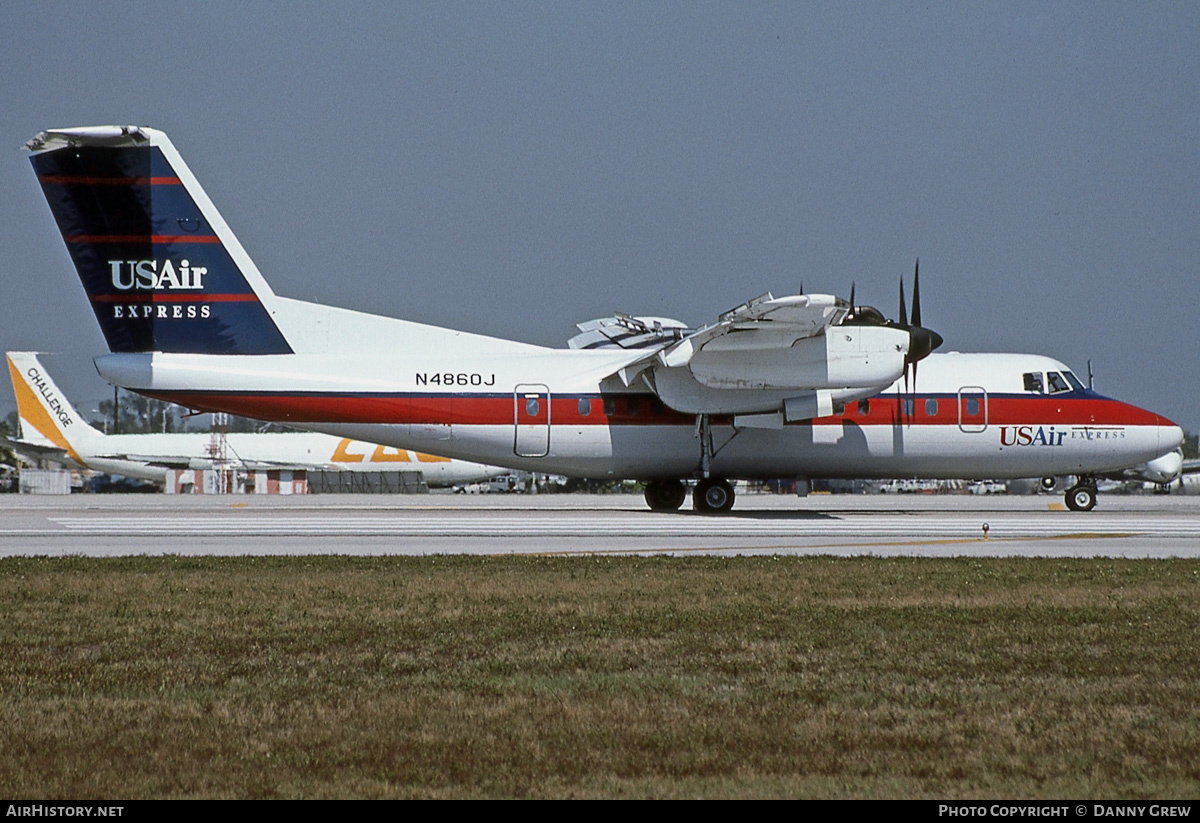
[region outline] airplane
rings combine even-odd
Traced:
[[[210,433],[103,434],[87,423],[60,391],[33,352],[7,352],[7,360],[17,402],[21,436],[3,443],[31,461],[47,460],[89,470],[166,483],[171,469],[213,469],[220,464],[249,471],[288,470],[317,470],[363,472],[396,471],[419,471],[428,487],[445,487],[478,482],[507,473],[506,469],[310,432],[272,433],[227,433],[224,438],[224,458],[218,453]]]
[[[735,479],[1078,477],[1065,494],[1068,508],[1089,511],[1096,503],[1096,476],[1136,466],[1169,472],[1184,434],[1170,419],[1090,391],[1062,362],[1039,355],[935,353],[943,338],[922,325],[918,268],[914,273],[911,320],[902,282],[897,320],[872,308],[828,294],[761,295],[694,329],[672,319],[620,314],[583,323],[566,350],[549,348],[276,296],[164,132],[142,126],[97,126],[43,131],[26,143],[30,159],[111,351],[94,359],[100,375],[113,384],[194,409],[238,414],[347,437],[520,469],[579,477],[642,480],[650,509],[670,512],[684,504],[691,480],[693,509],[718,514],[733,507]]]

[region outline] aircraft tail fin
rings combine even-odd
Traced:
[[[98,441],[105,436],[92,428],[77,412],[46,373],[36,355],[28,352],[8,352],[7,361],[16,399],[22,439],[38,446],[59,448],[79,464],[86,465],[80,453],[88,451],[85,444]]]
[[[26,144],[35,172],[112,352],[186,352],[208,354],[290,354],[293,350],[272,315],[276,297],[164,132],[137,126],[101,126],[43,131]]]

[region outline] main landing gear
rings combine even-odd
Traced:
[[[1090,511],[1096,506],[1097,488],[1093,478],[1080,478],[1078,482],[1067,490],[1065,494],[1065,503],[1069,510],[1076,511]]]
[[[730,511],[734,504],[735,494],[732,485],[724,479],[706,478],[698,483],[692,493],[693,509],[699,513],[712,514],[721,514]],[[673,511],[680,508],[687,496],[686,486],[680,481],[674,480],[648,482],[645,487],[645,499],[650,508],[655,511]]]
[[[673,511],[679,509],[686,498],[687,494],[686,488],[682,482],[677,480],[667,480],[665,481],[651,481],[645,484],[645,499],[650,508],[655,511]]]
[[[710,476],[710,467],[714,453],[709,417],[703,414],[698,416],[696,434],[700,442],[701,449],[699,474],[703,479],[699,480],[692,493],[693,507],[696,512],[707,514],[724,514],[732,509],[735,497],[733,486],[727,480]],[[645,483],[645,498],[648,505],[653,511],[673,511],[679,509],[687,495],[686,486],[680,480],[656,480]]]
[[[699,513],[722,514],[731,510],[734,504],[735,494],[732,486],[727,480],[709,477],[702,480],[698,483],[693,492],[693,509]]]

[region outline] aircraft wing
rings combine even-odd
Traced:
[[[41,445],[22,440],[14,440],[5,438],[0,440],[0,444],[29,459],[35,460],[48,459],[48,460],[73,462],[69,457],[65,449],[51,445]]]
[[[849,311],[849,304],[832,295],[793,295],[776,298],[769,292],[720,315],[717,323],[679,336],[674,340],[664,337],[660,346],[629,363],[616,373],[627,387],[644,371],[657,363],[667,367],[686,366],[702,349],[709,352],[728,351],[742,352],[747,362],[753,364],[757,352],[787,350],[801,340],[823,334],[828,327],[841,321]]]
[[[189,457],[183,454],[177,457],[158,454],[152,455],[141,455],[134,453],[106,453],[94,456],[98,458],[135,462],[166,469],[205,469],[212,468],[212,459],[208,457]],[[287,461],[248,460],[231,455],[226,460],[229,467],[253,471],[276,470],[299,470],[313,468],[312,464]]]
[[[175,458],[162,455],[141,455],[134,453],[106,453],[95,455],[95,458],[139,463],[160,468],[175,469],[183,469],[196,468],[186,456]]]

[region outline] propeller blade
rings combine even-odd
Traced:
[[[856,282],[852,281],[852,285],[849,302],[850,304],[850,313],[852,316],[855,312],[855,283]]]
[[[919,283],[919,257],[914,266],[913,304],[910,324],[904,320],[904,293],[902,284],[900,294],[901,320],[908,329],[910,337],[908,354],[905,358],[905,369],[906,389],[909,384],[908,366],[912,369],[911,383],[914,400],[917,387],[917,363],[942,345],[944,339],[936,332],[922,326]]]
[[[919,327],[922,325],[921,320],[920,298],[919,287],[919,257],[915,263],[914,274],[913,306],[912,317],[912,325]]]
[[[900,325],[904,326],[908,326],[908,319],[902,278],[899,285],[899,308],[898,312]]]
[[[921,319],[919,280],[919,257],[914,268],[913,308],[911,318],[911,324],[904,322],[910,333],[910,343],[906,363],[914,366],[913,382],[915,387],[915,364],[942,345],[943,339],[938,333],[922,326]],[[905,322],[904,313],[904,293],[901,285],[900,301],[901,307],[901,320]]]

